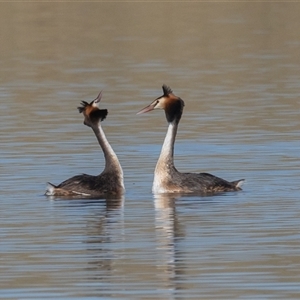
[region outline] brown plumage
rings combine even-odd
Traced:
[[[92,128],[102,150],[105,158],[105,167],[102,173],[96,176],[83,174],[72,177],[64,181],[56,186],[50,183],[48,183],[47,189],[45,195],[49,196],[72,197],[104,197],[122,195],[125,191],[123,179],[123,172],[118,159],[115,153],[106,138],[101,126],[101,122],[105,119],[108,113],[107,109],[100,109],[99,106],[102,95],[101,91],[96,99],[89,103],[85,101],[80,102],[82,106],[78,107],[79,112],[84,114],[84,124],[87,126]]]
[[[241,190],[241,186],[244,180],[244,179],[230,182],[223,179],[207,173],[182,173],[177,170],[174,165],[174,145],[178,127],[182,114],[184,106],[184,102],[181,98],[176,96],[170,88],[169,86],[163,85],[163,95],[155,100],[149,105],[137,113],[139,114],[144,113],[160,108],[160,109],[164,109],[167,120],[169,124],[168,129],[157,164],[155,169],[153,185],[152,189],[154,193],[196,193],[203,194],[212,193]]]

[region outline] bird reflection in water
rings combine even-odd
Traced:
[[[124,197],[117,199],[106,199],[106,209],[100,214],[96,213],[87,220],[85,240],[83,241],[86,245],[86,256],[88,260],[86,269],[88,273],[88,280],[99,282],[99,280],[109,280],[114,270],[114,263],[117,258],[118,260],[118,251],[115,249],[122,249],[125,238],[124,227]]]
[[[179,243],[182,238],[184,238],[185,234],[181,225],[177,218],[175,202],[178,197],[173,194],[154,194],[155,215],[156,233],[157,243],[158,261],[157,263],[158,275],[165,288],[172,292],[178,289],[178,278],[185,266],[180,265],[182,261],[180,258],[181,253],[179,249]]]

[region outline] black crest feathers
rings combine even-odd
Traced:
[[[78,112],[81,113],[85,112],[85,117],[89,118],[92,122],[102,121],[106,118],[108,114],[108,110],[106,109],[100,109],[93,107],[92,108],[93,100],[89,105],[89,103],[85,101],[81,101],[81,104],[82,106],[76,108],[80,111]],[[88,108],[90,109],[87,109]]]
[[[81,101],[81,105],[83,105],[81,107],[77,107],[77,108],[79,111],[79,113],[82,113],[86,107],[87,105],[88,107],[89,103],[85,101]]]
[[[168,86],[164,84],[162,87],[164,95],[164,96],[168,96],[169,94],[173,93],[172,89]]]

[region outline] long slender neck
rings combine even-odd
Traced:
[[[178,125],[178,121],[174,120],[174,121],[169,123],[168,129],[166,134],[162,148],[156,167],[156,171],[161,171],[161,169],[165,170],[169,170],[174,168],[174,145],[177,132]]]
[[[101,124],[99,121],[98,125],[92,126],[92,128],[95,134],[104,154],[105,160],[105,167],[104,172],[112,171],[118,173],[123,179],[123,172],[117,156],[109,143],[101,126]]]

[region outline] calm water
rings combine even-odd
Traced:
[[[293,299],[300,299],[300,117],[300,60],[300,5],[296,3],[188,3],[55,3],[2,3],[0,11],[1,44],[0,51],[1,146],[0,150],[1,232],[0,299]],[[162,94],[161,87],[163,83],[170,85],[174,92],[185,100],[186,105],[179,129],[175,150],[177,168],[182,171],[209,172],[230,180],[246,178],[243,191],[208,197],[154,197],[151,192],[154,168],[166,130],[166,122],[162,110],[136,117],[136,112]],[[103,88],[103,107],[110,111],[103,125],[108,138],[119,157],[125,174],[126,195],[107,204],[105,200],[52,200],[43,196],[47,180],[57,184],[67,178],[80,173],[97,174],[103,169],[103,157],[92,131],[82,124],[83,119],[76,109],[81,100],[92,101]]]

